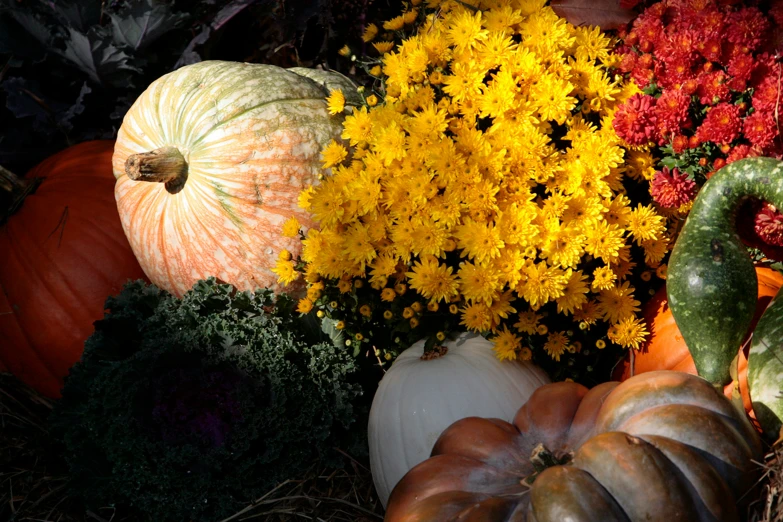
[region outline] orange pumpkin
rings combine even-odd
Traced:
[[[23,198],[22,204],[0,229],[0,364],[21,380],[49,397],[59,397],[63,379],[72,365],[81,358],[84,342],[93,331],[93,322],[103,317],[105,300],[108,296],[119,292],[127,281],[145,277],[123,233],[113,195],[114,180],[111,168],[113,141],[92,141],[73,146],[49,158],[34,168],[21,180],[6,171],[1,178],[2,185]],[[28,191],[38,177],[41,183],[33,193]]]
[[[271,272],[283,248],[296,256],[301,250],[301,240],[280,235],[285,221],[294,216],[306,230],[312,223],[309,213],[297,206],[301,190],[316,182],[321,171],[320,150],[332,140],[340,140],[342,117],[329,115],[326,100],[330,87],[340,87],[348,100],[357,89],[343,76],[322,71],[288,70],[269,65],[208,61],[183,67],[154,81],[129,110],[118,133],[114,159],[117,204],[126,235],[143,269],[153,283],[180,297],[198,280],[213,276],[244,291],[265,287],[279,289],[276,273]]]
[[[660,288],[645,306],[643,312],[644,318],[651,335],[633,355],[633,372],[631,372],[631,362],[630,353],[614,373],[614,378],[625,381],[632,375],[658,370],[671,370],[697,374],[696,367],[668,306],[665,286]],[[778,271],[764,267],[756,267],[758,282],[758,298],[756,311],[748,334],[739,350],[739,386],[745,410],[754,418],[747,382],[747,358],[750,344],[748,339],[758,320],[783,284],[783,275]],[[730,398],[734,387],[733,381],[723,389],[725,393]]]

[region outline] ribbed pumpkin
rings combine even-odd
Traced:
[[[412,469],[396,486],[390,496],[385,522],[564,522],[738,522],[737,502],[754,483],[759,466],[751,460],[761,458],[761,444],[755,432],[747,425],[729,401],[702,378],[679,372],[659,371],[642,374],[622,383],[604,383],[590,390],[571,381],[548,384],[536,390],[511,423],[497,419],[467,418],[452,424],[437,440],[432,457]]]
[[[31,170],[22,181],[7,173],[2,176],[6,186],[22,196],[21,205],[0,229],[0,363],[21,380],[49,397],[59,397],[62,381],[71,366],[81,357],[84,341],[93,333],[93,321],[103,318],[104,302],[108,296],[119,292],[127,281],[145,277],[122,231],[113,195],[114,181],[111,164],[113,141],[90,141],[71,147],[49,158]],[[34,191],[30,190],[38,177],[40,183]]]
[[[317,71],[287,70],[268,65],[207,61],[177,69],[153,82],[128,111],[119,130],[113,162],[116,185],[115,194],[123,227],[141,265],[153,283],[180,297],[196,281],[212,275],[245,291],[265,287],[278,289],[277,276],[271,271],[282,248],[298,255],[302,242],[281,236],[281,226],[289,217],[297,217],[306,230],[312,223],[308,214],[297,206],[301,190],[318,179],[321,147],[340,137],[342,117],[328,114],[326,99],[330,88],[340,87],[348,98],[357,93],[354,85],[340,74]]]
[[[696,367],[668,306],[666,288],[662,286],[644,307],[643,314],[650,334],[638,351],[633,354],[633,372],[631,372],[630,354],[615,373],[615,378],[625,380],[632,375],[657,370],[672,370],[696,374]],[[764,267],[756,267],[758,282],[758,298],[755,314],[748,335],[742,345],[738,347],[739,357],[739,386],[745,410],[753,417],[751,401],[748,391],[747,373],[748,369],[748,352],[750,345],[747,341],[760,317],[783,284],[783,275],[778,271]],[[730,397],[734,388],[734,382],[725,387],[725,394]]]

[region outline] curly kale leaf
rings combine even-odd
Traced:
[[[289,298],[264,291],[256,293],[238,292],[211,279],[197,283],[181,300],[142,282],[130,283],[121,294],[107,301],[108,312],[86,344],[82,361],[75,366],[64,384],[63,397],[52,416],[52,432],[60,434],[71,471],[73,491],[91,505],[121,504],[135,507],[143,520],[214,521],[236,512],[279,482],[299,474],[318,457],[334,465],[340,464],[334,448],[363,442],[364,428],[355,425],[355,417],[367,413],[354,408],[361,391],[355,380],[354,358],[298,322]]]

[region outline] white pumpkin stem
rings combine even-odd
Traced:
[[[422,360],[431,360],[439,358],[443,356],[448,352],[448,348],[444,345],[435,346],[432,350],[425,350],[420,358]]]
[[[167,191],[173,194],[179,192],[184,186],[188,176],[188,165],[183,155],[176,147],[166,146],[152,151],[130,155],[125,162],[126,174],[131,180],[164,183]]]

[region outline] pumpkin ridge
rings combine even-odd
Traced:
[[[210,127],[199,137],[192,143],[191,143],[189,148],[193,150],[212,132],[250,112],[257,109],[277,103],[304,102],[317,100],[313,98],[296,98],[292,99],[270,100],[253,106],[243,110],[227,118],[221,118],[220,122]],[[324,101],[326,97],[324,94]]]
[[[31,252],[38,255],[38,258],[44,258],[49,262],[50,268],[57,271],[58,279],[72,296],[70,297],[80,305],[79,310],[87,310],[86,302],[80,301],[79,295],[68,283],[61,269],[54,259],[49,256],[46,249],[40,248],[33,242],[31,237],[28,245],[19,241],[19,237],[24,237],[24,235],[17,236],[16,243],[11,233],[12,226],[5,226],[11,247],[15,242],[18,248],[13,248],[9,250],[16,253],[20,266],[24,267],[39,280],[52,298],[57,297],[49,282],[36,269],[29,269],[35,265],[30,258],[36,256],[25,256],[25,264],[19,254],[25,252]],[[58,224],[58,229],[62,225]]]
[[[89,229],[89,233],[99,233],[102,240],[100,244],[105,244],[109,242],[113,243],[115,247],[125,247],[127,244],[127,240],[125,241],[113,234],[109,233],[103,225],[103,221],[100,220],[98,212],[83,212],[79,219],[83,222],[92,225]],[[98,201],[99,204],[92,206],[93,208],[108,207],[109,210],[116,209],[115,205],[104,204],[104,201]],[[87,200],[94,200],[98,198],[83,198]]]
[[[0,282],[0,287],[10,310],[11,320],[15,322],[18,330],[26,342],[26,347],[34,354],[39,367],[37,371],[43,370],[47,375],[45,376],[53,380],[57,380],[58,376],[49,365],[41,354],[36,348],[26,328],[20,323],[20,319],[13,307],[10,297],[1,281]],[[15,370],[9,364],[8,369]]]
[[[241,270],[243,258],[237,257],[234,253],[234,249],[226,249],[214,234],[210,225],[208,217],[213,218],[214,214],[207,212],[199,212],[195,214],[195,220],[202,228],[206,236],[211,239],[212,244],[220,246],[226,257],[232,260],[231,265]],[[252,252],[253,247],[247,242],[246,235],[242,231],[241,227],[232,218],[232,223],[234,223],[240,233],[235,237],[242,244],[242,248],[237,248],[236,251],[241,252]],[[198,200],[204,207],[208,206],[207,202],[212,200],[208,198],[199,198]],[[223,208],[223,202],[218,200],[219,205]],[[213,274],[214,276],[219,277],[220,274]],[[173,280],[169,274],[169,279]]]
[[[23,324],[19,315],[14,310],[13,317],[15,318],[21,332],[27,342],[29,347],[41,365],[51,377],[57,378],[57,373],[53,367],[54,362],[45,357],[33,341],[28,332],[28,326],[32,332],[36,325],[27,325]],[[9,262],[16,260],[18,266],[22,267],[22,271],[36,278],[41,283],[35,286],[39,291],[41,286],[56,303],[56,297],[49,285],[40,275],[37,270],[31,269],[31,263],[24,263],[21,257],[19,248],[11,248],[9,251]],[[9,246],[14,243],[6,225],[6,234],[9,238]],[[12,305],[11,299],[3,288],[4,293],[10,305]]]

